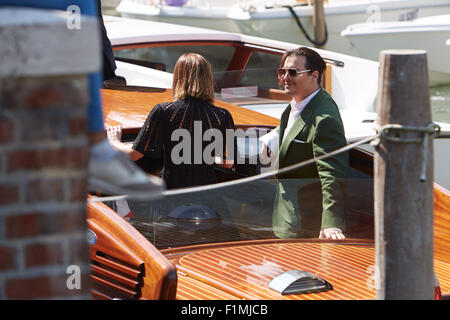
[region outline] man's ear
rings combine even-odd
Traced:
[[[317,82],[317,81],[319,77],[319,73],[317,70],[312,72],[313,80]]]

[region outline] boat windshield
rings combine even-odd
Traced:
[[[322,196],[320,179],[298,179],[272,175],[273,169],[268,162],[255,161],[259,152],[256,142],[249,137],[238,139],[238,155],[233,169],[215,168],[218,183],[193,188],[168,190],[162,198],[149,201],[127,201],[128,207],[124,211],[123,204],[115,201],[104,202],[119,214],[123,216],[131,210],[134,216],[129,222],[154,245],[159,249],[165,249],[192,245],[279,238],[318,238],[322,221]],[[373,178],[371,172],[371,160],[363,149],[356,148],[350,151],[350,167],[346,179],[339,179],[333,188],[341,189],[333,195],[343,198],[340,204],[342,226],[346,238],[373,239]],[[290,170],[283,174],[289,175]]]
[[[183,53],[192,52],[200,54],[210,61],[215,80],[215,95],[216,99],[233,104],[268,115],[279,117],[290,99],[279,86],[277,76],[277,69],[280,59],[280,53],[260,51],[253,49],[243,48],[243,44],[234,44],[219,42],[206,44],[202,43],[196,44],[187,44],[183,43],[155,46],[151,44],[139,46],[128,46],[115,48],[115,54],[116,60],[139,67],[127,69],[124,64],[118,65],[117,73],[125,77],[129,85],[136,86],[148,86],[166,88],[171,88],[171,80],[173,71],[177,60]],[[158,73],[150,73],[151,70],[163,71]]]
[[[315,160],[300,167],[293,167],[282,175],[276,174],[276,151],[269,160],[261,158],[259,138],[269,131],[267,127],[256,126],[255,119],[249,119],[248,123],[255,123],[246,127],[243,136],[235,136],[236,146],[233,153],[234,165],[232,169],[216,166],[214,170],[217,183],[185,189],[168,190],[161,199],[145,202],[127,201],[128,206],[114,202],[107,204],[124,217],[131,210],[135,217],[129,222],[159,249],[197,244],[279,238],[318,238],[323,219],[323,225],[339,227],[347,237],[360,238],[373,238],[373,203],[372,158],[362,151],[358,152],[351,150],[350,155],[350,169],[329,187],[327,196],[322,197],[322,184],[326,185],[330,182],[318,179]],[[115,48],[116,59],[145,68],[156,69],[171,74],[180,55],[187,52],[199,53],[210,61],[216,82],[216,99],[254,110],[278,118],[291,99],[278,86],[277,69],[282,51],[263,50],[240,43],[207,41],[203,42],[129,45]],[[131,82],[134,75],[126,78],[130,85],[140,85]],[[331,204],[332,209],[323,210]],[[300,176],[309,178],[296,179]],[[331,89],[324,85],[325,90]]]

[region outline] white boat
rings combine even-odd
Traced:
[[[312,17],[314,10],[310,0],[276,0],[272,1],[254,0],[164,0],[122,0],[116,10],[121,16],[152,20],[240,33],[278,40],[307,45],[312,45],[307,39],[299,27],[293,14],[299,19],[309,37],[314,38],[312,23]],[[407,20],[434,15],[450,13],[450,0],[329,0],[324,2],[324,11],[328,33],[328,40],[324,48],[330,50],[348,54],[355,55],[355,51],[346,41],[342,41],[340,33],[350,24],[379,21],[392,21]],[[284,6],[292,6],[292,11]]]
[[[450,48],[447,44],[450,33],[450,15],[441,15],[421,18],[412,21],[367,23],[350,25],[340,34],[344,37],[348,39],[349,43],[357,52],[360,57],[379,61],[379,51],[389,49],[422,49],[427,51],[428,63],[430,74],[430,85],[436,85],[450,83]]]
[[[121,0],[101,0],[101,4],[102,8],[111,9],[115,9],[119,4]]]

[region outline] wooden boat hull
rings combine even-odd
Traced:
[[[375,258],[373,231],[373,209],[370,205],[371,199],[370,180],[373,175],[373,155],[361,149],[353,149],[350,153],[350,168],[367,176],[364,187],[369,193],[369,198],[356,199],[352,205],[369,204],[364,215],[353,226],[348,239],[335,242],[316,239],[296,239],[288,240],[272,239],[229,242],[213,229],[208,234],[215,242],[184,246],[167,244],[164,249],[158,250],[150,241],[154,241],[154,234],[146,233],[146,227],[137,220],[130,224],[104,203],[89,201],[88,206],[88,227],[94,235],[90,251],[92,267],[93,296],[99,299],[274,299],[332,300],[337,299],[374,299],[376,294],[374,286]],[[170,91],[142,92],[103,90],[105,121],[108,125],[122,124],[126,135],[135,136],[156,101],[162,102],[171,100]],[[450,192],[435,183],[434,188],[434,270],[444,298],[450,299]],[[330,282],[334,286],[332,290],[318,293],[283,295],[269,288],[268,283],[273,277],[286,271],[299,269],[310,272]],[[226,103],[217,102],[231,112],[238,127],[251,127],[257,124],[268,127],[275,127],[280,120]],[[221,180],[237,179],[230,173],[221,172]],[[169,233],[166,238],[176,242],[178,233]],[[357,183],[351,186],[361,191],[361,185]],[[147,218],[147,225],[152,222]]]
[[[245,245],[225,246],[224,245],[198,251],[184,255],[177,254],[175,259],[169,251],[163,251],[170,261],[176,265],[178,272],[178,284],[177,299],[196,299],[200,296],[204,299],[215,299],[219,297],[217,290],[224,292],[220,299],[327,300],[358,300],[375,299],[375,251],[373,241],[350,240],[338,243],[320,242],[309,239],[302,241],[288,241],[278,240],[259,243],[249,243]],[[283,295],[267,287],[268,283],[276,276],[286,271],[295,269],[309,271],[333,284],[333,290],[319,293]],[[446,268],[446,263],[440,260],[435,260],[435,270],[442,292],[450,292],[450,274]],[[193,290],[190,286],[194,280],[204,285]]]
[[[241,299],[310,300],[375,299],[376,295],[374,286],[375,258],[374,243],[372,239],[348,239],[336,242],[314,239],[305,239],[285,240],[275,239],[209,244],[183,247],[158,251],[143,235],[108,207],[100,203],[90,203],[88,207],[88,225],[96,234],[100,240],[90,248],[93,272],[94,297],[101,299],[114,298],[114,294],[124,298],[157,299],[211,299],[216,300]],[[444,299],[450,299],[450,246],[447,240],[450,235],[450,204],[448,191],[443,190],[439,186],[435,186],[435,240],[434,269]],[[308,271],[330,282],[333,286],[333,290],[319,293],[283,295],[267,287],[271,279],[282,272],[295,269]],[[112,278],[110,274],[99,273],[106,258],[113,262],[122,261],[129,267],[133,265],[145,275],[134,285],[140,287],[134,291],[122,283],[117,284],[117,276]]]

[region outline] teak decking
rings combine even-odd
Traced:
[[[156,104],[173,101],[171,90],[157,90],[153,92],[140,92],[102,89],[103,109],[105,121],[108,125],[122,125],[125,131],[128,129],[139,128],[143,125],[147,116],[151,110]],[[214,104],[219,107],[226,108],[231,114],[236,124],[241,125],[255,125],[262,124],[270,126],[277,126],[280,120],[254,111],[244,109],[228,103],[217,100]]]
[[[195,252],[176,258],[172,258],[169,250],[164,252],[172,263],[176,265],[179,272],[178,277],[177,299],[196,299],[196,296],[209,297],[201,299],[269,299],[310,300],[375,299],[375,249],[372,241],[350,240],[339,243],[321,242],[314,239],[307,240],[285,241],[264,244],[256,241],[252,244],[232,246],[219,246],[201,251],[189,250]],[[295,295],[282,295],[268,288],[267,285],[273,277],[281,273],[293,269],[297,269],[311,272],[330,282],[333,286],[333,290],[327,292]],[[436,258],[433,265],[443,293],[450,293],[450,272],[448,268],[448,264]],[[219,287],[225,294],[217,298]],[[193,283],[198,283],[194,291],[189,286]]]

